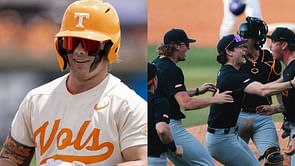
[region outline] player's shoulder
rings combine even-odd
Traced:
[[[134,90],[130,88],[117,77],[111,74],[110,75],[109,80],[109,84],[107,88],[106,89],[106,94],[111,97],[115,97],[122,100],[129,101],[139,101],[143,100]]]
[[[40,95],[48,95],[52,94],[54,90],[57,90],[57,88],[63,85],[65,86],[65,84],[64,84],[68,75],[67,73],[66,75],[59,77],[49,82],[42,85],[31,90],[28,94],[29,96]]]

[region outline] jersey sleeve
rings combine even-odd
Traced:
[[[247,74],[243,72],[237,72],[235,73],[231,73],[226,76],[227,77],[221,78],[224,80],[222,84],[223,84],[222,87],[225,87],[226,90],[232,90],[234,93],[235,91],[238,92],[243,91],[250,83],[254,81],[254,80],[249,77],[248,74]]]
[[[31,118],[30,114],[32,106],[30,102],[30,95],[28,94],[24,99],[20,105],[18,110],[12,122],[10,132],[13,139],[20,143],[29,147],[33,147],[34,145],[34,140],[32,127],[31,122]]]
[[[166,95],[170,97],[175,95],[177,92],[186,91],[186,88],[184,82],[184,77],[183,73],[180,68],[175,68],[175,70],[171,71],[171,70],[166,72],[163,74],[162,75],[162,86],[164,86],[164,87],[160,89],[162,89]]]
[[[234,84],[233,82],[233,85],[236,85],[237,91],[244,91],[244,90],[250,83],[254,82],[254,80],[250,78],[247,74],[243,73],[242,73],[238,75],[236,75],[236,79]]]
[[[126,102],[122,103],[121,109],[117,115],[118,123],[119,136],[120,140],[121,151],[125,150],[127,148],[140,145],[146,145],[147,143],[147,104],[144,100],[139,97],[134,98],[134,97],[129,96],[130,100]]]
[[[154,102],[154,107],[152,108],[155,108],[154,113],[154,121],[155,123],[162,122],[166,122],[168,125],[170,121],[169,114],[169,103],[167,99],[160,97],[154,100],[155,104]]]

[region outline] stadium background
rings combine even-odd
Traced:
[[[219,38],[219,30],[223,15],[223,5],[222,0],[189,0],[175,1],[163,0],[159,1],[155,0],[148,0],[148,56],[148,60],[150,61],[157,56],[156,47],[161,43],[164,33],[173,27],[185,29],[189,37],[194,38],[198,41],[193,44],[191,49],[187,53],[187,57],[185,62],[181,62],[177,65],[182,66],[185,77],[185,82],[188,88],[192,89],[200,85],[205,82],[215,82],[216,73],[220,66],[215,60],[216,54],[216,44]],[[263,18],[269,26],[269,30],[273,30],[278,25],[284,25],[294,30],[295,26],[294,7],[295,1],[289,0],[280,1],[274,0],[260,0],[262,13]],[[183,122],[184,126],[188,128],[189,131],[203,143],[205,135],[207,118],[208,116],[208,108],[195,111],[185,112],[186,118]],[[282,117],[280,114],[272,117],[277,123],[278,133],[280,137],[281,131],[280,129]],[[234,30],[236,30],[239,24],[244,20],[245,16],[241,15],[235,25]],[[281,148],[285,148],[287,144],[287,139],[280,140]],[[250,146],[255,152],[256,150],[252,142]],[[284,165],[288,165],[286,161],[285,161]]]

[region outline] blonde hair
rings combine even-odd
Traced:
[[[176,43],[172,43],[168,44],[165,44],[167,45],[163,44],[159,45],[157,48],[158,55],[169,56],[171,56],[174,51],[176,51],[176,49],[174,45]]]

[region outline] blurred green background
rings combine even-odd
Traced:
[[[210,82],[215,83],[216,77],[217,72],[220,67],[216,60],[216,55],[217,53],[215,48],[201,47],[193,47],[187,52],[186,61],[176,64],[181,67],[183,71],[185,79],[185,84],[188,89],[194,89],[199,86],[206,82]],[[186,117],[183,121],[184,127],[190,127],[202,124],[206,124],[209,111],[209,107],[201,109],[189,111],[185,112]],[[148,59],[150,63],[157,55],[156,46],[151,44],[148,48]],[[282,121],[282,114],[277,114],[272,117],[276,121]],[[198,97],[203,98],[212,95],[210,92],[206,94]],[[277,102],[274,96],[273,98],[274,103]]]

